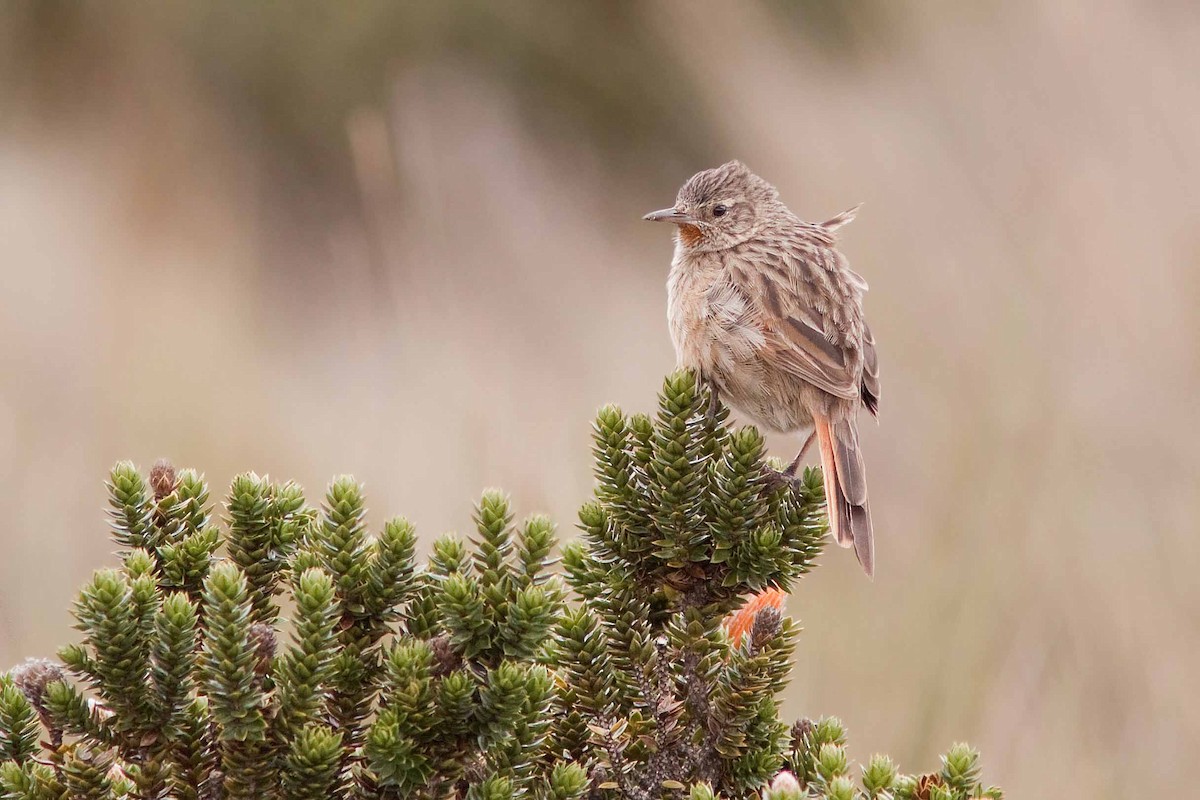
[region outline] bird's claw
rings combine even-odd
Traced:
[[[766,485],[769,490],[774,491],[785,487],[794,491],[798,489],[800,482],[792,469],[777,470],[769,466],[764,466],[763,470]]]

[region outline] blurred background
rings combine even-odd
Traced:
[[[864,429],[878,544],[878,579],[868,583],[849,554],[832,548],[789,602],[804,624],[788,715],[841,715],[856,759],[886,750],[912,771],[931,768],[945,745],[964,738],[984,749],[985,777],[1020,797],[1182,796],[1194,789],[1194,754],[1200,746],[1200,429],[1194,417],[1200,385],[1200,7],[1187,2],[634,2],[258,3],[5,3],[0,12],[0,536],[0,666],[50,651],[68,638],[70,600],[93,568],[110,564],[103,477],[118,458],[148,466],[160,455],[207,472],[216,496],[243,469],[301,481],[315,502],[332,474],[351,471],[367,484],[374,523],[403,512],[426,537],[468,526],[471,504],[484,486],[506,487],[522,512],[548,511],[571,536],[577,507],[590,495],[589,420],[604,402],[647,411],[673,359],[663,311],[671,231],[640,221],[694,172],[737,156],[775,184],[799,216],[818,220],[865,201],[842,246],[872,287],[866,306],[880,349],[884,387],[881,424]],[[788,457],[799,442],[778,436],[772,452]]]

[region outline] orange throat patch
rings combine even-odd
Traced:
[[[681,224],[678,227],[680,241],[687,247],[694,247],[703,239],[703,235],[700,229],[694,225]]]

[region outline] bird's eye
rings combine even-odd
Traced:
[[[728,210],[726,206],[722,204],[717,204],[713,209],[712,213],[714,217],[720,217],[724,215]]]

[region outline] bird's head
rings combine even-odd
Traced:
[[[678,226],[678,241],[685,248],[703,251],[721,250],[737,245],[753,236],[767,219],[781,207],[775,187],[753,173],[742,162],[734,160],[715,168],[699,172],[686,181],[679,191],[675,206],[645,215],[644,220],[670,222]]]

